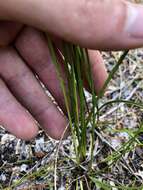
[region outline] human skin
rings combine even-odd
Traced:
[[[31,27],[23,27],[23,28],[16,38],[14,36],[15,41],[9,46],[6,43],[12,41],[12,37],[7,36],[8,39],[5,44],[8,47],[0,47],[0,75],[2,80],[4,81],[8,88],[0,99],[2,105],[3,101],[4,103],[3,108],[0,112],[0,120],[2,125],[9,131],[18,137],[24,139],[30,139],[37,133],[37,129],[35,127],[35,122],[32,121],[31,116],[25,113],[27,109],[43,128],[47,134],[56,139],[60,138],[68,122],[66,117],[62,115],[53,103],[52,103],[50,99],[45,93],[38,81],[34,75],[37,74],[46,87],[51,93],[54,97],[56,101],[61,108],[64,112],[66,114],[64,99],[54,65],[51,60],[49,52],[47,43],[43,34],[43,33]],[[91,60],[93,70],[93,74],[95,83],[95,88],[98,93],[107,77],[107,73],[104,65],[101,56],[98,51],[91,51],[90,49],[89,53]],[[63,67],[63,76],[66,82],[67,77],[65,74]],[[10,104],[15,103],[14,108],[11,108]],[[23,119],[24,114],[26,119],[27,119],[25,123],[23,122],[24,118]],[[9,101],[7,99],[11,99],[11,103],[8,104]],[[20,107],[18,106],[19,102],[22,106]],[[1,87],[4,88],[4,83]],[[8,94],[8,89],[10,90]],[[4,40],[3,43],[4,46]]]
[[[0,104],[3,108],[0,112],[0,121],[5,127],[8,130],[19,138],[29,139],[36,135],[38,129],[36,124],[34,118],[41,124],[47,133],[55,139],[59,139],[64,130],[64,129],[68,122],[65,116],[64,116],[57,110],[55,106],[47,96],[37,80],[33,74],[36,73],[44,84],[50,90],[57,101],[64,110],[64,104],[58,80],[49,55],[47,45],[43,33],[30,27],[24,27],[20,24],[16,23],[5,23],[0,23],[0,33],[2,37],[0,41],[1,46],[8,45],[8,43],[14,41],[11,46],[3,47],[0,50],[0,77],[1,75],[0,90],[1,95]],[[35,1],[8,0],[5,2],[0,2],[0,17],[2,21],[10,20],[21,23],[28,24],[54,35],[58,42],[62,39],[90,49],[103,50],[118,50],[139,47],[143,45],[143,27],[141,21],[140,21],[143,15],[143,7],[139,5],[135,5],[128,3],[125,1],[114,0],[98,1],[91,0],[87,1],[83,0],[79,1],[69,0],[70,1],[62,0],[55,1],[51,0]],[[93,72],[95,88],[98,93],[107,77],[107,75],[103,62],[103,61],[98,51],[89,50],[89,54]],[[13,24],[13,31],[9,33],[3,32],[8,30],[8,26]],[[63,69],[63,74],[66,79],[66,76]],[[28,108],[29,113],[25,112]],[[20,58],[17,52],[22,56]]]
[[[5,1],[0,1],[0,10],[1,8],[0,17],[4,20],[12,20],[22,22],[26,24],[32,25],[38,28],[49,32],[61,38],[91,49],[96,49],[107,50],[112,49],[116,50],[128,48],[133,48],[142,46],[143,40],[143,29],[142,25],[143,9],[143,5],[136,5],[124,0],[82,0],[78,1],[72,0],[41,0],[43,1],[35,0],[24,0],[26,1],[18,0],[9,0]]]

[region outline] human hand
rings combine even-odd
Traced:
[[[34,11],[30,11],[31,7],[28,5],[26,15],[23,11],[22,6],[27,6],[27,4],[21,4],[27,2],[19,2],[17,7],[19,7],[18,11],[19,17],[16,17],[13,6],[8,7],[4,6],[5,10],[9,10],[11,18],[20,21],[30,24],[47,31],[65,40],[80,44],[80,45],[88,48],[104,50],[105,49],[114,50],[119,49],[139,47],[143,44],[142,32],[142,28],[137,17],[141,18],[142,14],[143,7],[135,5],[130,4],[125,1],[114,1],[98,2],[90,1],[86,4],[82,1],[79,3],[72,3],[75,1],[62,2],[64,1],[58,1],[58,6],[52,6],[54,2],[49,0],[44,3],[49,2],[49,6],[51,9],[45,6],[40,6],[39,1],[35,1],[32,5],[35,7]],[[29,54],[28,49],[24,46],[27,51],[23,50],[23,46],[20,40],[23,39],[22,41],[28,46],[28,40],[24,40],[25,37],[21,38],[16,42],[16,46],[18,50],[23,57],[25,56],[26,61],[31,58],[31,54]],[[55,137],[61,135],[66,122],[64,121],[64,126],[63,124],[58,128],[60,120],[56,119],[58,126],[53,125],[56,130],[50,128],[47,130],[52,132],[50,133],[59,133],[51,136]],[[97,57],[97,52],[90,51],[90,57]],[[19,136],[23,133],[19,130]],[[94,67],[98,68],[99,64],[93,64],[98,66]],[[29,127],[30,131],[32,131],[32,127]],[[16,132],[15,128],[12,132]],[[9,124],[9,128],[12,129],[12,128]],[[106,24],[106,23],[108,23],[108,28]],[[35,61],[29,61],[33,63]],[[135,23],[136,25],[136,31],[135,28]],[[27,133],[24,138],[28,135]],[[33,130],[36,131],[34,127]],[[64,12],[64,15],[61,13]],[[65,20],[68,19],[68,22]],[[95,59],[93,59],[95,63]],[[8,8],[11,7],[11,9]],[[32,53],[33,56],[33,50]]]
[[[18,137],[24,139],[29,139],[36,135],[38,129],[34,119],[41,125],[50,136],[56,139],[60,138],[68,122],[66,117],[60,112],[50,99],[41,86],[39,80],[36,79],[35,74],[37,74],[39,78],[48,90],[49,90],[64,113],[66,112],[65,104],[64,103],[64,99],[54,65],[51,60],[49,52],[47,43],[45,37],[43,33],[31,27],[23,27],[19,24],[7,23],[2,23],[0,26],[0,32],[1,36],[0,43],[6,46],[0,48],[0,92],[1,96],[0,101],[0,105],[2,109],[0,111],[0,123],[9,131]],[[93,71],[95,83],[95,88],[97,92],[100,90],[107,76],[106,70],[99,52],[97,51],[89,51],[90,56],[92,64]],[[63,70],[63,76],[67,81],[67,77],[62,66]],[[62,64],[62,58],[59,53],[58,57],[61,61],[59,62]],[[13,33],[10,32],[9,26],[11,26],[13,30]],[[8,46],[8,42],[13,42],[12,44]],[[28,109],[29,113],[26,111]]]

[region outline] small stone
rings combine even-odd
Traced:
[[[6,181],[6,177],[5,174],[1,174],[0,177],[0,181]]]
[[[2,136],[1,141],[1,145],[3,145],[12,141],[16,139],[15,138],[14,136],[9,134],[6,134]]]
[[[22,164],[20,170],[20,172],[26,172],[27,171],[27,167],[29,167],[25,164]]]

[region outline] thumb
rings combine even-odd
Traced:
[[[31,1],[27,0],[23,1],[15,0],[9,0],[5,1],[2,1],[5,12],[8,12],[7,19],[11,18],[11,19],[20,21],[34,26],[58,36],[65,40],[72,42],[91,49],[110,50],[116,50],[134,48],[143,46],[143,25],[142,21],[143,15],[143,6],[131,3],[124,0],[108,0],[104,1],[98,0],[82,0],[78,1],[74,0],[43,0],[41,1],[37,0]]]

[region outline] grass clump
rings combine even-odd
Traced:
[[[68,81],[69,87],[68,91],[66,87],[62,78],[58,61],[55,51],[52,41],[48,38],[49,47],[53,61],[57,69],[57,71],[61,84],[66,104],[67,111],[68,115],[70,128],[72,133],[72,138],[74,146],[75,156],[74,161],[77,165],[77,171],[80,171],[85,176],[78,178],[79,173],[77,172],[77,178],[75,181],[75,189],[97,189],[103,189],[107,190],[118,189],[142,189],[142,186],[136,188],[135,184],[126,185],[116,184],[108,184],[100,179],[100,174],[113,169],[111,167],[120,161],[125,169],[129,168],[128,167],[124,156],[140,144],[138,137],[142,133],[143,129],[142,123],[134,132],[129,130],[129,140],[122,145],[118,150],[112,148],[110,144],[100,136],[100,130],[99,126],[100,120],[100,115],[103,108],[111,105],[116,104],[123,103],[131,107],[133,106],[139,109],[143,109],[143,104],[140,102],[133,101],[121,99],[117,99],[110,101],[105,102],[101,106],[100,102],[104,95],[105,90],[108,86],[111,81],[128,54],[130,51],[124,51],[115,65],[111,71],[108,78],[99,94],[97,96],[94,89],[94,85],[92,75],[91,68],[88,55],[88,50],[79,47],[74,45],[63,42],[61,52],[63,56],[64,61],[64,65],[66,69],[68,76]],[[95,144],[95,140],[97,136],[106,144],[112,149],[112,153],[111,153],[99,163],[107,165],[101,169],[97,171],[93,163],[94,157]],[[86,99],[85,91],[84,86],[84,82],[82,76],[83,67],[87,69],[85,75],[88,82],[91,94],[92,104],[91,108],[88,107],[88,103]],[[81,167],[84,162],[88,163],[85,170]],[[87,132],[91,139],[87,141]],[[87,158],[87,152],[89,153]],[[135,174],[133,178],[136,178]]]

